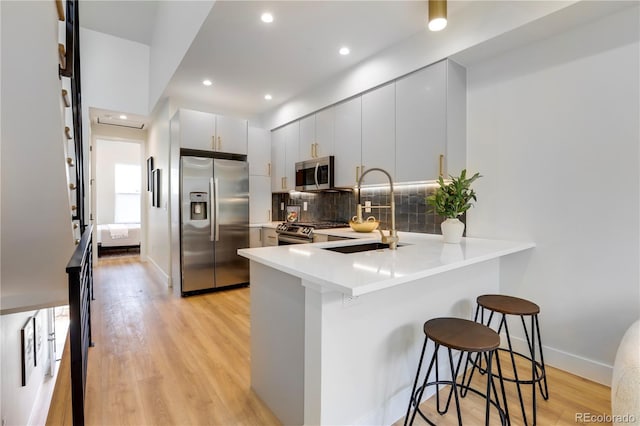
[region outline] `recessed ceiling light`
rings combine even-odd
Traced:
[[[120,119],[125,120],[127,119],[127,116],[123,114],[122,113],[119,117]]]
[[[206,86],[210,86],[212,85],[212,81],[208,79],[206,79],[202,81],[202,84]]]
[[[272,100],[272,95],[268,94],[267,93],[264,97],[265,100]]]
[[[274,18],[272,14],[267,12],[266,12],[262,14],[261,17],[262,22],[269,23],[273,22]]]
[[[348,47],[344,46],[345,47],[341,47],[339,50],[340,55],[347,56],[345,55],[349,55],[350,51],[350,49]]]

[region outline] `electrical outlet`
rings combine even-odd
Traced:
[[[371,201],[365,201],[365,212],[367,213],[371,213]]]
[[[305,202],[303,202],[303,211],[307,211],[308,209],[308,204],[305,200]]]
[[[359,304],[359,296],[351,296],[343,294],[343,307],[348,307],[353,306],[357,304]]]

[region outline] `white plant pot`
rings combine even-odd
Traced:
[[[456,218],[453,219],[449,218],[441,223],[441,229],[443,237],[445,243],[450,243],[455,244],[460,243],[465,226],[465,224]]]

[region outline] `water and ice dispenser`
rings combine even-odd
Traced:
[[[208,192],[190,192],[190,220],[207,220],[207,214]]]

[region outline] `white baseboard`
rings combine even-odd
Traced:
[[[557,349],[543,345],[543,352],[545,364],[568,372],[575,375],[588,379],[607,386],[611,386],[613,370],[613,366],[589,359]],[[529,351],[525,339],[512,336],[512,345],[516,351],[526,354]]]
[[[171,279],[169,275],[156,263],[152,257],[148,256],[146,256],[145,260],[151,264],[154,268],[153,269],[155,272],[157,276],[167,287],[171,287]]]

